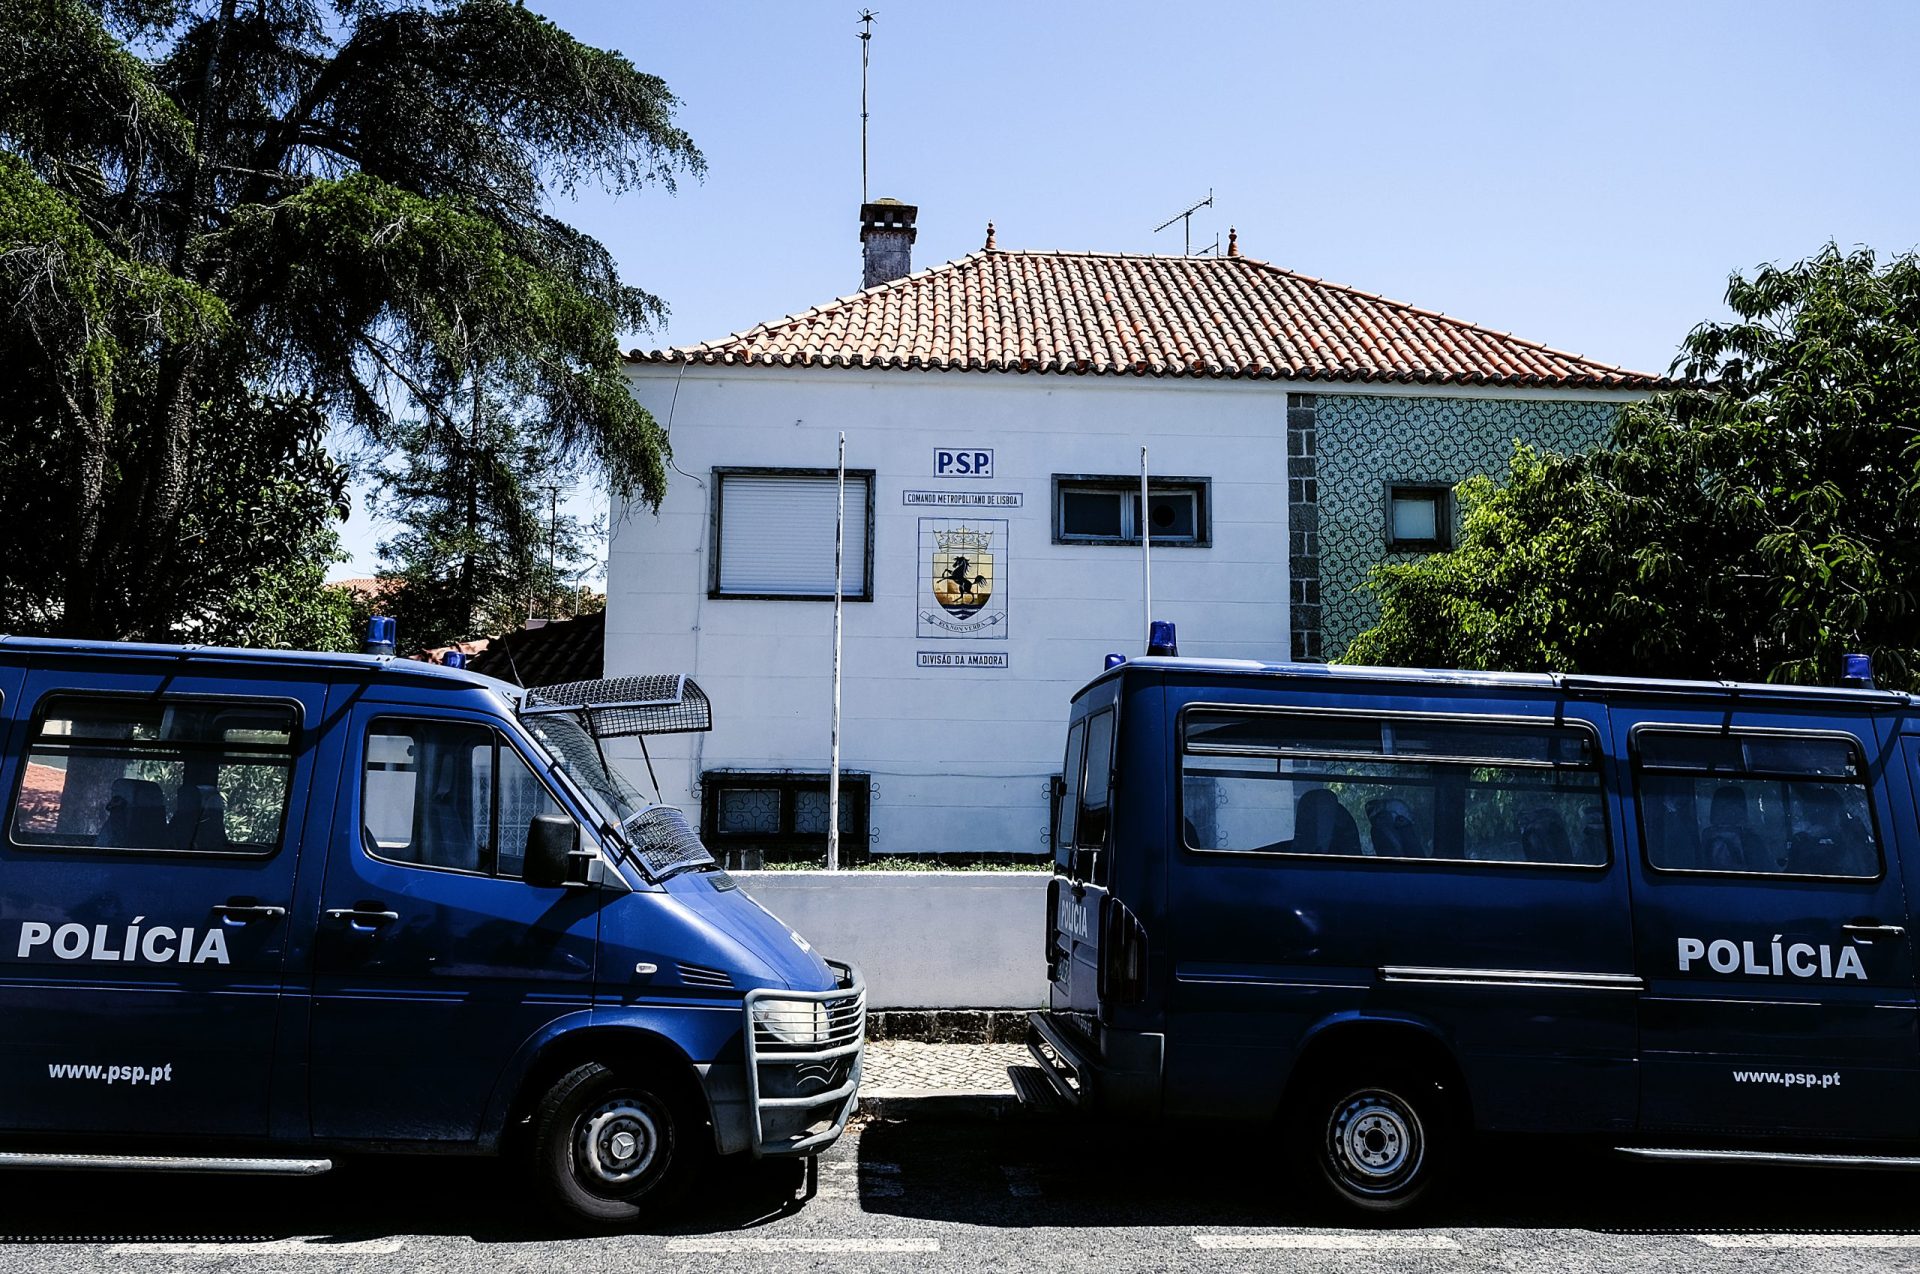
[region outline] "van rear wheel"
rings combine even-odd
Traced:
[[[639,1222],[658,1204],[678,1177],[676,1155],[682,1127],[673,1105],[648,1085],[599,1063],[586,1063],[563,1075],[543,1097],[534,1111],[530,1155],[535,1180],[551,1205],[569,1220],[596,1228],[615,1228]]]
[[[1295,1116],[1296,1151],[1323,1194],[1346,1210],[1381,1218],[1410,1212],[1432,1195],[1455,1146],[1455,1123],[1437,1084],[1409,1071],[1367,1068],[1326,1077],[1314,1084]]]

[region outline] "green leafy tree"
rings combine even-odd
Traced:
[[[491,396],[483,392],[463,429],[441,421],[414,422],[404,427],[400,462],[383,476],[383,512],[403,530],[379,547],[383,558],[381,605],[398,623],[406,647],[431,647],[510,631],[531,613],[551,618],[570,579],[590,563],[586,532],[577,519],[558,510],[553,494],[571,484],[572,472],[537,442],[537,431],[510,414],[484,410]]]
[[[154,638],[220,630],[262,641],[313,630],[260,598],[290,595],[335,550],[325,526],[341,505],[342,476],[324,449],[326,426],[344,426],[381,448],[414,441],[397,419],[451,425],[454,405],[488,398],[558,460],[603,473],[616,493],[657,502],[664,487],[664,436],[624,389],[616,335],[659,319],[661,302],[621,280],[605,247],[551,215],[548,201],[592,180],[617,192],[701,170],[701,156],[671,118],[676,102],[659,80],[505,0],[0,0],[0,350],[10,374],[0,392],[0,506],[9,511],[9,551],[0,557],[0,629]]]
[[[1462,485],[1463,525],[1458,549],[1417,562],[1376,567],[1369,582],[1381,599],[1382,618],[1346,651],[1347,662],[1724,677],[1810,683],[1833,680],[1843,651],[1867,651],[1883,684],[1920,685],[1920,631],[1915,615],[1920,579],[1920,260],[1909,253],[1880,264],[1870,252],[1829,248],[1805,262],[1732,277],[1726,298],[1735,320],[1701,325],[1688,336],[1674,368],[1693,388],[1666,393],[1624,412],[1610,445],[1573,457],[1517,449],[1503,486],[1481,478]]]

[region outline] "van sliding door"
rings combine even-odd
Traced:
[[[1871,718],[1653,706],[1619,722],[1618,743],[1631,764],[1631,805],[1642,848],[1634,857],[1638,965],[1647,987],[1641,1006],[1643,1130],[1888,1140],[1920,1134],[1920,1055],[1916,1055],[1916,974],[1894,817],[1911,827],[1911,804],[1894,805],[1887,778],[1905,783],[1897,753],[1883,752]]]
[[[290,916],[298,847],[323,719],[324,686],[284,675],[269,683],[222,677],[185,663],[168,676],[109,669],[94,661],[81,672],[47,668],[31,673],[15,706],[23,772],[15,776],[0,849],[0,948],[7,956],[0,982],[0,1129],[258,1138],[269,1132],[269,1098],[284,962],[299,940]]]

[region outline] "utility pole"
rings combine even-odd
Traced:
[[[857,21],[864,27],[858,37],[861,42],[862,72],[861,95],[861,140],[862,204],[868,203],[868,78],[871,26],[877,15],[871,9],[862,9]]]

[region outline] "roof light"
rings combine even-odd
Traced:
[[[441,661],[442,665],[450,668],[461,669],[467,666],[467,656],[459,650],[447,650],[442,656]]]
[[[365,654],[390,656],[395,653],[397,638],[397,625],[394,618],[376,615],[371,617],[368,622],[363,650]]]
[[[1147,655],[1177,656],[1178,652],[1175,625],[1172,621],[1153,620],[1151,624],[1147,650]]]
[[[1842,665],[1842,685],[1849,688],[1874,689],[1870,655],[1865,653],[1850,652],[1843,654]]]
[[[1117,652],[1111,652],[1105,655],[1104,667],[1110,669],[1125,664],[1127,660],[1124,654]]]

